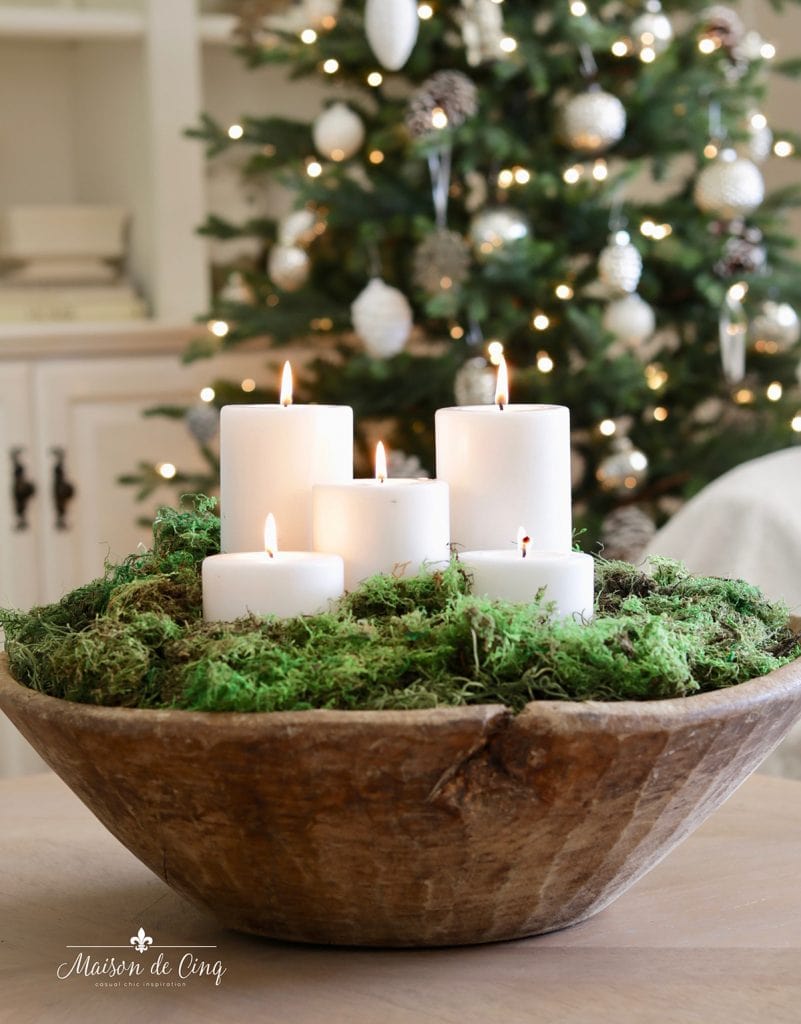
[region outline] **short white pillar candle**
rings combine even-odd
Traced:
[[[528,537],[521,528],[519,533],[517,550],[484,550],[468,551],[459,555],[459,562],[471,576],[471,592],[476,595],[517,603],[532,602],[544,587],[544,602],[554,602],[556,618],[579,618],[586,621],[592,619],[594,603],[594,561],[590,555],[578,552],[543,551],[531,549]]]
[[[436,412],[436,475],[450,486],[451,540],[461,549],[501,549],[514,538],[518,523],[526,522],[539,548],[556,551],[570,551],[572,544],[570,421],[568,408],[554,405],[509,405],[504,362],[500,363],[498,388],[494,406],[469,406],[441,409]]]
[[[270,514],[264,528],[265,551],[227,553],[206,557],[202,565],[203,618],[207,621],[230,621],[250,615],[288,617],[322,612],[344,592],[344,565],[341,557],[334,554],[278,550],[274,517]]]
[[[343,556],[345,564],[345,586],[350,591],[366,578],[379,573],[413,575],[419,572],[426,563],[445,564],[450,556],[449,530],[448,485],[442,481],[426,479],[387,479],[383,445],[379,443],[376,463],[376,478],[356,480],[350,483],[317,485],[313,488],[313,546],[316,551],[335,550]]]
[[[282,541],[287,547],[302,551],[311,549],[312,534],[311,511],[311,487],[316,482],[345,482],[353,479],[353,414],[350,406],[298,405],[292,403],[291,373],[288,362],[284,368],[280,403],[276,405],[231,405],[222,407],[220,426],[220,445],[221,549],[224,553],[260,551],[264,517],[272,509],[282,527]]]

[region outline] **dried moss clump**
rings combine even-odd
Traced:
[[[596,616],[590,624],[550,621],[547,603],[518,605],[472,598],[466,573],[456,560],[446,570],[407,579],[373,577],[326,614],[280,621],[254,618],[223,624],[204,624],[201,613],[200,562],[219,549],[219,522],[212,499],[197,496],[180,509],[160,509],[155,521],[153,549],[132,556],[56,604],[25,613],[0,611],[12,673],[30,687],[74,701],[111,705],[219,711],[297,710],[318,707],[348,709],[415,708],[499,701],[515,710],[536,699],[642,700],[676,697],[732,685],[772,671],[801,653],[798,640],[789,630],[786,609],[766,601],[757,589],[743,582],[691,576],[677,563],[656,559],[648,573],[626,563],[598,560],[596,567]]]

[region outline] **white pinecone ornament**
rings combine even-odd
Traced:
[[[628,232],[620,230],[610,236],[609,243],[602,251],[599,257],[598,270],[600,280],[611,289],[623,293],[632,293],[636,291],[642,272],[642,259],[638,250],[631,243]]]
[[[389,358],[402,351],[411,333],[413,320],[411,306],[401,291],[387,284],[379,278],[373,278],[351,305],[351,312],[353,327],[364,343],[367,353],[376,358]]]
[[[571,97],[562,109],[561,118],[561,138],[572,149],[590,154],[601,153],[617,143],[624,136],[626,125],[626,114],[624,106],[617,97],[596,87]]]
[[[309,255],[300,246],[276,244],[270,250],[267,269],[268,275],[275,286],[285,291],[290,292],[297,290],[305,284],[308,278],[310,267]]]
[[[703,168],[696,180],[693,199],[701,211],[730,219],[749,214],[762,203],[765,193],[764,180],[758,167],[749,159],[737,156],[734,150],[728,149],[721,152],[720,156]]]

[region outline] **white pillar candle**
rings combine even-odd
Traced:
[[[273,615],[284,618],[304,614],[314,614],[327,610],[329,603],[344,593],[344,567],[342,558],[337,555],[295,551],[278,551],[275,533],[275,522],[271,514],[264,528],[265,551],[224,553],[207,557],[202,565],[203,616],[206,621],[231,621],[251,614],[258,616]]]
[[[260,551],[265,514],[273,510],[282,526],[283,541],[289,549],[310,550],[312,541],[311,490],[313,484],[349,481],[353,479],[353,413],[349,406],[293,405],[291,393],[291,375],[288,362],[284,369],[281,403],[274,405],[233,405],[222,407],[220,428],[221,494],[221,550],[226,553]]]
[[[424,479],[387,479],[385,465],[380,464],[381,453],[377,452],[376,478],[356,480],[350,483],[318,485],[313,488],[313,543],[315,551],[334,550],[341,554],[345,562],[345,586],[350,591],[367,577],[380,573],[414,575],[427,563],[444,564],[449,558],[449,530],[448,487],[443,481]]]
[[[572,543],[570,431],[569,410],[561,405],[510,405],[500,379],[495,405],[454,407],[436,411],[436,476],[450,484],[451,541],[463,549],[501,549],[514,542],[519,522],[527,523],[537,549],[569,552]]]
[[[587,621],[592,618],[594,602],[594,561],[590,555],[578,552],[530,550],[527,535],[518,541],[518,550],[476,550],[460,554],[459,560],[472,578],[471,591],[475,595],[518,603],[532,602],[541,588],[545,588],[544,601],[555,603],[555,615],[559,618],[576,617]]]

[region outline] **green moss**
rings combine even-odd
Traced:
[[[550,621],[547,603],[510,604],[471,597],[468,576],[456,560],[446,570],[407,579],[374,576],[326,614],[283,620],[247,618],[234,623],[203,623],[200,566],[204,557],[219,550],[219,523],[213,500],[196,496],[179,509],[161,509],[155,519],[153,548],[108,568],[104,577],[71,593],[56,604],[26,612],[0,611],[12,673],[23,683],[55,696],[86,703],[219,711],[267,711],[315,708],[420,708],[496,701],[517,710],[534,699],[644,700],[683,696],[739,683],[768,672],[801,654],[798,639],[788,630],[786,609],[766,601],[757,589],[743,582],[691,576],[677,563],[659,558],[648,573],[626,563],[596,561],[596,616],[590,624]]]

